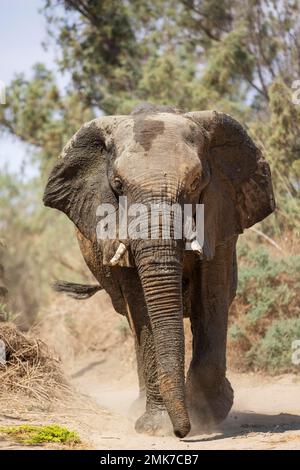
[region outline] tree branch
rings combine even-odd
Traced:
[[[256,234],[260,236],[273,246],[279,250],[280,252],[285,253],[285,252],[277,243],[277,242],[267,235],[265,234],[261,231],[254,227],[250,227],[250,231],[251,230],[256,233]]]

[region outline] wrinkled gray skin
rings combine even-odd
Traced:
[[[80,246],[87,264],[101,285],[110,295],[115,309],[127,317],[135,337],[141,398],[146,397],[146,412],[136,421],[136,431],[154,434],[163,433],[170,419],[176,436],[185,437],[190,430],[191,422],[219,422],[227,416],[233,401],[233,391],[226,377],[226,342],[228,309],[235,295],[237,276],[235,247],[238,234],[274,211],[274,202],[269,167],[258,149],[241,126],[228,115],[212,111],[183,113],[175,109],[148,105],[137,108],[131,115],[102,117],[85,124],[68,143],[50,176],[44,195],[45,205],[64,211],[76,226]],[[205,203],[205,238],[202,260],[196,253],[184,250],[184,242],[179,240],[126,240],[127,253],[118,266],[110,266],[109,262],[119,245],[119,240],[96,242],[96,209],[100,203],[109,202],[117,206],[118,194],[126,195],[130,203]],[[193,355],[185,382],[183,315],[190,316],[193,338]]]

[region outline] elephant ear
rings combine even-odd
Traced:
[[[228,115],[214,111],[186,113],[186,117],[190,118],[204,129],[208,139],[207,153],[203,158],[207,159],[211,175],[210,181],[203,191],[200,202],[204,204],[205,221],[204,232],[204,254],[207,259],[211,259],[214,255],[216,245],[220,244],[241,233],[247,228],[262,220],[274,211],[275,205],[269,166],[262,154],[247,133],[239,123]]]
[[[107,161],[109,157],[107,150],[107,144],[112,128],[116,123],[116,118],[104,117],[89,122],[83,125],[65,146],[57,163],[50,174],[43,199],[45,205],[63,211],[86,238],[92,241],[96,240],[97,208],[101,203],[116,204],[115,197],[110,187],[107,176]]]

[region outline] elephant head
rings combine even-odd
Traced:
[[[223,113],[209,111],[184,113],[167,107],[142,107],[128,116],[101,117],[83,125],[66,146],[61,157],[51,173],[44,195],[44,205],[61,210],[70,218],[82,234],[91,241],[96,240],[97,209],[100,204],[109,203],[118,211],[118,196],[126,195],[130,204],[135,203],[151,204],[157,203],[204,203],[204,237],[203,256],[208,260],[214,256],[215,247],[242,232],[246,228],[261,220],[274,210],[274,202],[269,167],[259,150],[238,122]],[[135,266],[140,277],[154,339],[160,391],[177,436],[185,436],[190,428],[184,393],[184,347],[182,289],[182,268],[184,252],[184,242],[173,238],[164,239],[159,230],[157,239],[146,239],[108,240],[103,245],[103,262]],[[126,261],[125,252],[131,255]]]

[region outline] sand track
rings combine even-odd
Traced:
[[[34,408],[30,405],[25,411],[12,406],[9,398],[0,408],[0,425],[31,423],[41,424],[58,423],[78,431],[83,441],[84,448],[105,449],[138,449],[153,450],[170,449],[189,450],[216,449],[300,449],[300,376],[288,375],[277,377],[269,377],[256,374],[228,374],[235,392],[234,408],[224,423],[211,434],[198,434],[193,430],[186,438],[179,440],[172,435],[164,437],[154,437],[137,434],[134,429],[135,419],[129,413],[129,409],[137,394],[137,379],[133,341],[131,336],[124,328],[124,320],[114,312],[107,296],[101,294],[83,303],[59,297],[44,314],[45,321],[40,327],[39,333],[48,344],[56,350],[62,359],[73,387],[76,391],[76,398],[45,409]],[[0,448],[20,448],[16,443],[8,442],[0,436]]]
[[[94,401],[107,414],[97,421],[89,437],[91,444],[98,449],[179,449],[183,450],[218,449],[300,449],[300,378],[293,375],[288,375],[275,378],[266,377],[254,374],[228,374],[235,391],[235,401],[234,408],[224,423],[211,434],[199,435],[192,431],[186,438],[180,440],[172,436],[160,437],[145,436],[137,434],[134,429],[134,420],[129,411],[130,406],[137,395],[137,385],[134,371],[128,371],[115,379],[113,375],[115,365],[110,360],[97,364],[94,360],[80,368],[81,372],[73,379],[74,387]]]

